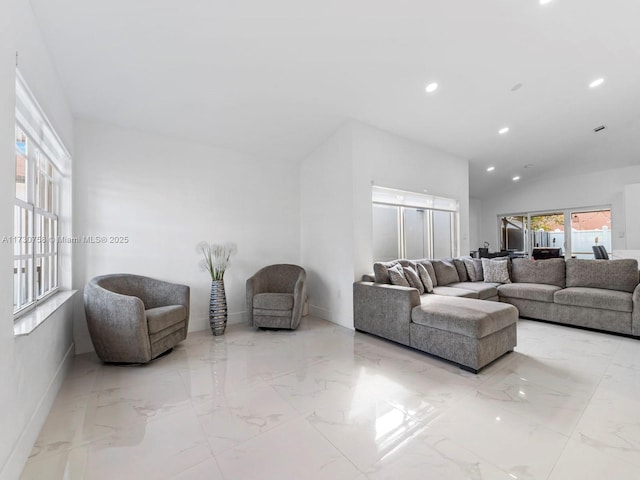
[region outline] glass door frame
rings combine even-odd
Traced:
[[[522,217],[526,218],[526,234],[524,238],[526,256],[531,258],[533,249],[533,233],[530,227],[532,217],[556,214],[564,214],[564,226],[565,238],[563,248],[564,259],[572,258],[572,251],[571,226],[572,214],[579,213],[608,210],[612,211],[611,205],[598,205],[596,206],[568,208],[536,211],[499,214],[497,216],[497,235],[499,248],[502,248],[502,229],[501,219],[504,217]],[[613,215],[611,221],[611,231],[613,236]]]

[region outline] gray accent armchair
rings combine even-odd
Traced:
[[[112,274],[92,278],[84,288],[84,304],[89,332],[97,355],[102,361],[110,363],[146,363],[168,351],[187,337],[189,315],[190,287],[183,285],[175,284],[142,276],[129,274]]]
[[[299,326],[306,297],[306,272],[302,267],[288,264],[278,264],[264,267],[246,281],[246,296],[249,325],[264,328],[295,329]]]

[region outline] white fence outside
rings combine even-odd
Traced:
[[[593,258],[592,246],[596,245],[595,238],[599,238],[597,244],[605,246],[607,252],[611,253],[612,249],[611,238],[611,230],[595,229],[597,230],[571,231],[571,243],[572,255],[576,255],[577,258]],[[540,245],[548,247],[559,247],[566,251],[565,240],[565,232],[548,232],[548,245]]]

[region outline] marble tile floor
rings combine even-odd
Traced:
[[[434,357],[312,317],[306,317],[295,332],[255,330],[244,325],[230,325],[224,336],[214,337],[207,331],[193,333],[170,354],[142,367],[103,366],[93,354],[77,355],[20,478],[41,480],[112,479],[268,480],[481,479],[623,480],[640,478],[640,340],[520,319],[517,349],[475,375]]]

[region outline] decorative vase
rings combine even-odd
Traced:
[[[227,323],[227,306],[224,282],[223,280],[213,280],[211,286],[211,290],[209,314],[210,327],[213,335],[216,336],[223,335],[225,331]]]

